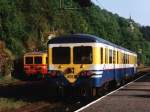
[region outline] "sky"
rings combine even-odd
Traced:
[[[118,15],[122,17],[129,18],[131,14],[131,18],[136,22],[142,25],[147,26],[147,25],[150,26],[150,0],[90,0],[93,2],[98,5],[103,9],[105,9],[113,13],[117,13]]]

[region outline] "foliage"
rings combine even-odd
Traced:
[[[6,76],[10,75],[12,66],[12,61],[14,58],[14,57],[9,49],[5,48],[5,43],[1,41],[0,42],[0,78],[2,76]]]
[[[73,8],[79,8],[74,10],[60,8],[59,0],[0,0],[0,40],[6,41],[6,45],[15,55],[19,56],[28,50],[36,48],[42,49],[46,49],[45,44],[44,36],[52,32],[57,32],[57,35],[75,33],[87,33],[95,35],[127,48],[138,53],[140,48],[143,50],[142,54],[141,59],[143,63],[150,64],[150,54],[149,56],[150,48],[149,36],[150,34],[150,27],[141,27],[131,19],[127,19],[120,17],[116,14],[112,14],[112,13],[102,9],[92,3],[90,7],[81,7],[77,2],[73,2],[72,5]]]

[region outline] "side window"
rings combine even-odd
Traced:
[[[117,51],[113,50],[113,64],[116,64],[116,52]]]
[[[121,51],[120,54],[120,64],[123,64],[123,55]]]
[[[128,54],[125,54],[125,64],[128,64],[129,63],[128,58]]]
[[[127,55],[127,64],[129,64],[129,55]]]
[[[101,64],[103,64],[103,55],[104,57],[103,52],[103,48],[100,48],[100,52]]]
[[[112,50],[110,48],[109,53],[109,63],[112,64],[112,58],[113,60],[112,55]]]
[[[126,63],[125,62],[125,58],[124,53],[120,53],[122,54],[122,64]]]
[[[126,62],[126,56],[127,55],[123,54],[123,64],[127,63]]]
[[[108,64],[108,48],[105,48],[105,64]]]
[[[124,60],[123,64],[126,64],[126,54],[123,54],[123,60]]]

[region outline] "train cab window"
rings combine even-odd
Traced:
[[[112,50],[109,50],[109,63],[112,64],[112,60],[113,58],[112,57],[113,53],[112,55]]]
[[[25,57],[25,64],[33,64],[33,57]]]
[[[74,64],[92,64],[92,47],[90,46],[81,46],[79,47],[75,47],[73,48],[73,52],[74,56],[73,54],[74,59],[73,57],[74,61]]]
[[[37,56],[39,57],[34,57],[34,64],[42,64],[42,57],[41,57]]]
[[[70,62],[70,56],[71,58],[70,53],[70,47],[53,47],[52,52],[52,63],[55,64],[69,64]]]
[[[100,52],[101,64],[103,64],[103,48],[100,48]]]

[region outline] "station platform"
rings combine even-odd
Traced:
[[[99,99],[84,107],[76,111],[79,112],[150,112],[150,73],[148,73],[138,79],[126,85],[115,91],[114,91],[107,95]]]

